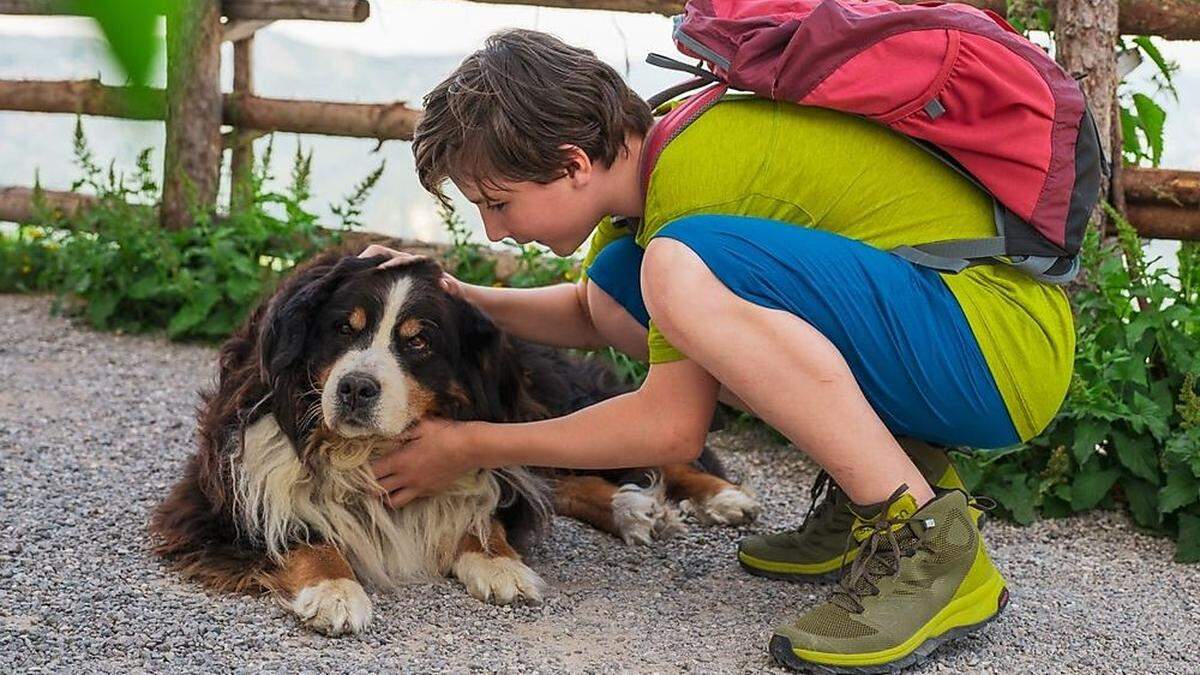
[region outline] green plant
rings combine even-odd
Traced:
[[[194,212],[194,226],[173,232],[160,227],[153,207],[159,188],[153,178],[150,149],[140,153],[129,176],[115,168],[115,162],[102,169],[91,152],[81,123],[76,124],[73,153],[81,175],[71,188],[95,193],[95,205],[67,217],[38,205],[36,222],[18,228],[15,236],[0,237],[0,260],[19,257],[19,272],[0,272],[0,288],[7,290],[51,289],[58,292],[57,308],[75,311],[97,328],[138,332],[162,327],[175,339],[219,339],[230,333],[287,268],[339,240],[341,233],[320,227],[314,214],[303,206],[310,196],[311,155],[298,148],[289,184],[281,191],[267,189],[273,141],[268,140],[262,160],[249,177],[253,200],[247,207],[227,216]],[[363,200],[382,174],[382,165],[366,177],[335,211],[342,216],[344,226],[356,224]]]
[[[1200,274],[1200,246],[1185,242],[1179,257],[1179,273],[1173,274],[1147,260],[1135,230],[1113,209],[1107,208],[1120,233],[1114,241],[1102,242],[1094,228],[1086,237],[1082,255],[1086,279],[1074,296],[1077,313],[1077,345],[1074,377],[1061,413],[1041,435],[1024,445],[1004,451],[956,456],[969,490],[993,496],[1006,514],[1021,523],[1030,523],[1038,514],[1056,518],[1100,506],[1128,508],[1137,524],[1157,533],[1178,536],[1177,560],[1200,562],[1200,398],[1197,394],[1197,376],[1200,372]]]
[[[1123,157],[1127,164],[1136,165],[1145,161],[1157,168],[1162,158],[1166,111],[1155,99],[1143,92],[1130,91],[1123,83],[1118,98],[1123,139]],[[1121,50],[1137,50],[1154,64],[1156,71],[1151,80],[1157,90],[1156,95],[1167,95],[1178,102],[1178,92],[1174,83],[1174,77],[1179,68],[1178,64],[1165,58],[1149,36],[1136,36],[1130,41],[1121,37]]]

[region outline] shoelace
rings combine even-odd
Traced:
[[[846,559],[858,535],[863,536],[856,558],[832,591],[830,602],[852,613],[861,614],[864,610],[861,598],[879,593],[877,581],[900,572],[900,560],[923,550],[931,550],[924,537],[919,537],[908,524],[915,521],[922,522],[927,530],[937,526],[933,519],[918,518],[914,515],[902,518],[879,518],[866,522],[860,522],[851,530],[843,556],[842,565],[845,570]],[[968,507],[986,511],[992,510],[997,505],[994,500],[985,496],[972,497],[968,496]],[[888,543],[888,548],[880,549],[882,542]]]
[[[803,531],[812,518],[820,516],[834,502],[835,491],[841,490],[825,470],[820,470],[810,490],[810,506],[798,531]]]

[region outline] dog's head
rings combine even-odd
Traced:
[[[299,449],[315,429],[342,439],[399,436],[420,418],[434,413],[457,418],[472,417],[467,409],[481,405],[467,392],[478,389],[477,382],[503,337],[495,325],[472,305],[445,292],[438,284],[442,269],[427,258],[384,270],[375,269],[382,259],[347,256],[314,263],[291,277],[270,302],[259,336],[260,371],[271,392],[276,419]],[[474,410],[476,417],[488,417],[485,410]]]

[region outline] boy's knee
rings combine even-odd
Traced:
[[[685,329],[687,325],[712,319],[715,299],[712,283],[720,284],[708,269],[703,260],[684,243],[673,239],[660,237],[652,240],[647,248],[642,267],[641,282],[646,305],[657,326],[669,339],[672,334]]]
[[[606,343],[629,355],[643,360],[647,357],[646,328],[631,312],[596,283],[586,282],[587,307],[592,324]]]

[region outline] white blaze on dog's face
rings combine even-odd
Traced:
[[[405,356],[429,349],[429,339],[421,334],[428,323],[417,317],[404,317],[405,304],[413,285],[413,279],[402,277],[393,280],[382,301],[373,307],[359,306],[352,308],[339,332],[346,335],[359,335],[352,347],[335,361],[324,382],[321,405],[325,425],[340,436],[347,437],[371,435],[394,436],[402,433],[426,410],[430,394],[404,368]]]
[[[284,430],[298,447],[307,447],[307,436],[319,426],[342,438],[395,437],[425,416],[434,414],[457,418],[484,418],[464,392],[478,389],[486,354],[497,348],[499,334],[493,323],[468,303],[446,293],[438,284],[442,271],[434,261],[424,259],[386,270],[375,269],[380,260],[346,257],[330,267],[314,268],[293,277],[291,289],[275,299],[269,326],[263,336],[263,366],[279,402],[273,406]]]

